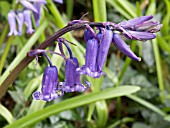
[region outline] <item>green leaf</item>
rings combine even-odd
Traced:
[[[2,15],[6,17],[9,11],[10,11],[11,5],[10,6],[9,2],[5,1],[0,1],[0,11]]]
[[[94,18],[95,22],[105,22],[107,20],[106,9],[106,4],[105,0],[97,0],[99,1],[95,0],[92,0],[93,4]]]
[[[156,4],[155,0],[151,0],[151,3],[150,3],[148,8],[146,12],[146,15],[154,15],[156,11]]]
[[[112,6],[120,13],[122,14],[120,15],[122,15],[128,19],[134,18],[128,14],[115,0],[107,0],[108,3]]]
[[[24,95],[27,100],[32,93],[38,86],[39,85],[41,80],[40,81],[41,74],[40,77],[32,79],[28,84],[25,89],[24,91]]]
[[[163,50],[168,52],[170,56],[170,49],[169,45],[165,40],[164,38],[159,35],[157,35],[157,37],[159,45]]]
[[[58,113],[62,111],[75,108],[83,105],[87,105],[87,104],[95,102],[101,100],[106,99],[113,98],[121,96],[130,94],[135,92],[139,90],[140,90],[140,88],[136,86],[120,86],[122,87],[110,88],[106,89],[102,91],[98,92],[91,93],[86,95],[82,95],[75,97],[69,99],[61,102],[57,104],[54,104],[48,107],[44,108],[44,109],[28,115],[22,118],[7,126],[6,127],[6,128],[10,128],[21,127],[19,128],[27,127],[31,125],[36,123],[37,122],[50,116]]]
[[[170,115],[168,115],[164,117],[165,120],[170,122]]]
[[[0,115],[2,115],[8,122],[9,123],[11,124],[14,120],[14,119],[10,111],[1,104],[0,105]]]
[[[136,10],[135,8],[129,1],[125,0],[115,0],[122,8],[123,9],[124,9],[126,13],[127,13],[133,18],[137,17]]]
[[[147,101],[142,99],[141,98],[134,95],[128,95],[125,97],[127,97],[137,102],[146,107],[160,115],[164,117],[165,116],[167,115],[164,113],[164,112],[154,105]]]
[[[153,46],[155,58],[156,63],[156,67],[157,73],[158,81],[160,92],[160,98],[163,103],[165,101],[164,86],[164,81],[163,77],[162,68],[160,54],[158,46],[158,43],[157,38],[153,40]]]

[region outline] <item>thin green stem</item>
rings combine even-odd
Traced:
[[[118,76],[118,83],[116,84],[120,84],[119,83],[122,79],[128,67],[132,61],[132,59],[131,59],[127,57],[126,57],[124,65],[122,69],[121,70],[121,71]],[[136,46],[136,42],[134,41],[132,41],[131,46],[130,46],[132,51],[135,51]]]
[[[163,103],[165,102],[164,87],[163,76],[161,62],[160,55],[157,42],[157,39],[154,39],[153,42],[153,48],[155,57],[156,65],[157,73],[158,81],[160,92],[160,98]]]
[[[7,44],[6,42],[6,46],[4,50],[4,51],[0,60],[0,75],[1,75],[3,67],[4,67],[5,61],[9,52],[11,44],[14,38],[14,36],[10,36],[8,39]]]
[[[116,86],[119,86],[119,84],[121,81],[124,75],[132,60],[130,58],[126,57],[125,63],[122,69],[121,70],[121,71],[118,76],[118,81],[116,84],[115,82]],[[121,110],[122,106],[121,103],[122,105],[121,101],[121,97],[118,97],[117,100],[117,104],[116,102],[117,108],[116,106],[117,110],[117,118],[120,119],[121,115]],[[136,44],[134,41],[131,43],[131,47],[132,51],[134,51],[136,46]]]
[[[4,29],[0,38],[0,48],[1,48],[4,41],[8,33],[9,27],[9,25],[7,24]]]

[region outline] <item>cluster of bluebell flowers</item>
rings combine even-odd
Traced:
[[[31,50],[28,54],[28,56],[35,56],[37,59],[37,55],[41,53],[46,57],[50,65],[50,66],[46,68],[43,76],[42,87],[41,92],[37,91],[33,93],[33,98],[37,100],[41,100],[50,101],[64,95],[64,93],[73,92],[82,92],[86,90],[91,86],[89,82],[85,81],[85,84],[82,84],[80,80],[80,75],[87,75],[94,78],[98,78],[102,76],[107,74],[103,72],[103,69],[111,43],[112,43],[124,54],[132,59],[137,61],[141,61],[141,58],[137,57],[131,50],[129,45],[126,44],[122,38],[122,36],[132,40],[139,40],[143,41],[150,40],[156,38],[156,36],[154,33],[158,32],[162,26],[159,22],[151,21],[154,16],[143,16],[130,20],[121,22],[118,24],[111,22],[104,22],[99,26],[95,25],[96,29],[92,28],[87,21],[77,20],[72,21],[67,25],[71,25],[84,23],[86,27],[84,34],[84,39],[86,43],[85,64],[79,67],[78,58],[74,57],[70,47],[69,48],[68,42],[71,43],[65,39],[61,37],[57,38],[58,44],[60,51],[60,53],[55,53],[55,52],[37,49],[38,50]],[[58,74],[57,67],[53,66],[49,58],[45,52],[48,52],[62,56],[66,60],[65,67],[65,82],[58,82]],[[65,45],[70,56],[67,59],[63,50],[63,45]]]
[[[20,37],[22,34],[22,29],[25,22],[26,28],[27,26],[26,33],[31,34],[34,32],[34,28],[33,30],[31,15],[33,14],[36,25],[36,27],[38,27],[40,23],[41,11],[41,7],[46,4],[46,0],[18,0],[16,1],[19,5],[20,3],[23,7],[23,10],[16,10],[18,11],[10,10],[10,12],[8,14],[8,21],[10,29],[10,33],[9,31],[8,36],[14,35],[15,36],[19,35]],[[63,3],[63,0],[54,0],[54,2],[57,2],[61,4]]]

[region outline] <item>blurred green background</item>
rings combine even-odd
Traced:
[[[155,21],[160,21],[163,25],[160,32],[157,33],[157,38],[151,41],[142,42],[138,41],[126,40],[136,55],[142,58],[142,62],[137,62],[130,59],[124,55],[111,44],[106,65],[104,70],[108,75],[98,79],[93,79],[82,75],[82,81],[87,80],[92,84],[92,88],[82,93],[68,93],[61,98],[50,102],[39,101],[33,100],[31,95],[37,88],[41,89],[41,83],[42,75],[47,64],[46,60],[42,56],[39,60],[38,66],[34,68],[35,60],[26,67],[5,94],[0,100],[0,127],[18,128],[22,127],[49,128],[170,128],[170,41],[170,1],[168,0],[108,0],[64,0],[63,4],[54,3],[52,0],[47,0],[46,6],[42,8],[41,24],[32,35],[25,34],[24,30],[22,36],[14,36],[8,37],[9,28],[7,20],[7,14],[11,9],[22,8],[21,6],[16,6],[16,0],[1,0],[0,3],[0,86],[9,74],[9,73],[25,56],[30,49],[33,49],[54,33],[65,26],[69,21],[78,19],[87,12],[90,13],[82,19],[84,20],[100,22],[109,21],[118,23],[124,20],[132,19],[144,15],[153,15]],[[74,54],[79,60],[80,65],[84,65],[85,44],[83,37],[84,29],[70,32],[62,37],[64,37],[78,46],[71,46]],[[59,71],[59,81],[64,81],[65,77],[64,60],[57,56],[48,54]],[[49,50],[58,51],[57,43],[54,42],[54,45],[47,48]]]

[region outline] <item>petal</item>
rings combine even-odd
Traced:
[[[26,32],[30,34],[31,34],[35,31],[34,30],[32,27],[31,15],[31,11],[29,10],[24,10],[23,14],[24,12],[24,17],[27,28]]]
[[[39,3],[35,3],[34,6],[37,10],[37,13],[33,12],[34,17],[36,24],[37,28],[38,27],[40,23],[41,9],[41,5],[43,4]]]
[[[147,30],[149,32],[154,33],[160,31],[160,29],[161,29],[163,25],[162,24],[158,24],[158,25]]]
[[[66,60],[66,64],[65,69],[66,72],[65,77],[66,77],[65,82],[65,86],[74,86],[75,82],[76,68],[78,68],[78,60],[77,62],[76,58],[73,58]]]
[[[119,34],[115,33],[113,35],[113,42],[116,47],[123,53],[127,56],[137,61],[141,61],[141,58],[137,57],[131,50],[130,48],[124,41]]]
[[[146,21],[142,23],[135,26],[135,30],[140,31],[147,31],[147,30],[156,26],[160,24],[159,22],[150,21]]]
[[[18,31],[19,35],[22,35],[22,29],[24,22],[24,16],[23,12],[19,11],[18,10],[17,18],[18,16],[17,20],[18,18],[17,22],[18,20]]]
[[[11,36],[13,33],[15,36],[18,35],[18,33],[16,29],[16,22],[15,15],[16,15],[14,11],[12,9],[8,14],[8,21],[10,29],[10,33],[9,31],[8,36]]]
[[[152,33],[148,32],[142,32],[138,31],[140,32],[136,31],[132,31],[128,30],[130,31],[126,31],[131,34],[132,38],[138,40],[145,40],[143,41],[148,40],[150,40],[156,38],[156,35]]]
[[[58,82],[58,71],[56,67],[57,66],[50,66],[52,67],[47,67],[45,70],[43,77],[42,84],[42,93],[45,94],[49,94],[53,92],[54,91],[56,91],[56,87]]]
[[[125,21],[120,22],[119,25],[125,29],[132,28],[133,29],[135,25],[141,24],[141,23],[149,20],[153,18],[153,16],[140,16],[142,17],[138,17],[131,20]]]
[[[85,59],[86,63],[85,61],[85,66],[89,68],[90,70],[95,71],[96,67],[96,61],[98,49],[98,41],[95,39],[90,39],[92,40],[88,40],[86,48],[86,57],[85,55],[86,61]]]
[[[47,0],[28,0],[31,2],[39,3],[44,4],[48,3],[45,1]]]
[[[63,4],[63,0],[53,0],[55,2],[59,2],[57,3]]]
[[[21,0],[20,2],[25,8],[29,9],[34,12],[37,13],[39,12],[37,10],[34,6],[34,5],[26,0]]]
[[[106,60],[107,56],[110,46],[110,45],[112,41],[112,37],[113,33],[112,30],[106,29],[104,33],[102,34],[104,34],[101,40],[101,44],[100,42],[97,55],[97,69],[98,71],[102,71],[104,64]]]

